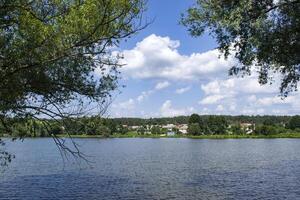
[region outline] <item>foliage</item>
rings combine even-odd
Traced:
[[[110,96],[112,91],[118,86],[120,56],[113,56],[110,48],[118,45],[120,41],[134,34],[143,27],[140,20],[144,7],[144,0],[96,0],[74,1],[56,0],[42,1],[20,0],[0,0],[0,7],[0,100],[0,115],[2,119],[6,116],[31,116],[35,117],[44,116],[52,118],[75,116],[74,111],[71,107],[73,103],[79,107],[75,114],[83,114],[83,104],[92,102],[99,105],[99,112],[105,111],[105,103]]]
[[[199,123],[201,119],[199,115],[194,113],[195,114],[192,114],[189,118],[189,124],[198,123]]]
[[[289,122],[288,124],[288,128],[293,129],[291,130],[300,129],[300,117],[298,114],[297,116],[293,116]]]
[[[63,138],[57,138],[57,134],[64,134],[65,130],[77,133],[97,134],[99,133],[107,135],[109,131],[105,128],[100,129],[93,121],[88,121],[85,127],[84,120],[74,118],[85,115],[88,109],[89,115],[96,114],[100,116],[105,112],[111,100],[111,93],[118,88],[120,62],[121,56],[112,53],[112,48],[118,46],[121,41],[133,35],[144,27],[141,16],[144,10],[144,0],[45,0],[41,1],[23,0],[0,0],[0,110],[0,130],[14,137],[38,137],[51,135],[61,151],[68,152],[80,158],[84,158],[75,142],[72,140],[73,150],[67,146]]]
[[[199,123],[191,123],[190,125],[189,123],[188,129],[188,133],[191,135],[201,135],[202,133],[202,131],[199,125]]]
[[[244,131],[239,124],[233,124],[230,128],[231,135],[232,134],[239,135],[243,135],[245,132]]]
[[[255,130],[255,133],[258,135],[268,135],[277,134],[277,131],[275,127],[274,126],[264,125],[259,125],[261,126],[257,126]]]
[[[158,135],[160,135],[162,131],[161,130],[159,126],[152,126],[151,130],[151,134]]]
[[[145,126],[141,126],[137,131],[138,134],[143,135],[145,134],[147,130]]]
[[[206,30],[217,39],[218,48],[223,54],[227,58],[231,53],[240,63],[230,69],[230,74],[240,74],[245,75],[250,73],[258,68],[259,74],[259,84],[267,84],[272,78],[271,72],[279,72],[282,76],[282,80],[280,88],[281,94],[286,96],[290,91],[295,90],[300,79],[300,59],[299,55],[300,49],[300,31],[299,27],[300,13],[300,0],[264,0],[266,1],[255,0],[251,1],[247,0],[234,0],[230,1],[210,0],[197,0],[196,5],[188,9],[186,14],[182,16],[181,23],[188,28],[190,34],[196,37],[202,35]]]
[[[90,117],[75,118],[65,123],[59,121],[61,120],[54,120],[48,119],[40,120],[32,118],[22,118],[6,119],[6,124],[12,124],[9,131],[7,133],[4,126],[0,124],[0,131],[1,135],[17,137],[46,137],[71,134],[81,136],[93,136],[112,137],[115,135],[122,135],[126,136],[130,131],[129,126],[123,125],[128,122],[128,117],[124,121],[120,121],[120,118],[114,119],[109,118],[109,119],[96,116],[92,116]],[[223,135],[227,134],[234,135],[265,135],[267,136],[277,134],[299,133],[299,125],[300,123],[299,116],[208,116],[198,115],[198,123],[188,123],[188,134],[196,136],[203,135]],[[159,125],[150,124],[149,119],[138,119],[137,121],[131,122],[137,126],[140,126],[135,134],[147,136],[146,135],[158,136],[167,133],[167,129],[163,128]],[[252,132],[246,132],[244,128],[241,127],[241,123],[249,123],[253,124],[249,128]],[[156,117],[155,122],[164,123],[165,119],[163,117],[161,122]],[[175,128],[171,129],[178,135],[179,131]],[[189,121],[189,117],[187,117],[186,121]],[[44,126],[45,123],[50,126]],[[177,120],[175,117],[174,122]],[[63,123],[66,126],[62,126]],[[48,130],[47,127],[51,127]],[[171,120],[172,118],[167,119]]]
[[[207,124],[209,133],[212,134],[225,134],[227,129],[228,125],[226,118],[222,116],[210,116],[208,119]]]

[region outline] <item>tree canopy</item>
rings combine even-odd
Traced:
[[[6,116],[27,115],[34,116],[42,114],[49,117],[57,116],[62,117],[64,107],[74,101],[81,103],[88,101],[103,104],[105,100],[118,85],[119,69],[119,56],[112,56],[111,49],[119,44],[120,40],[124,39],[132,35],[142,27],[141,20],[141,14],[144,8],[144,0],[72,0],[68,1],[62,0],[36,1],[26,0],[0,0],[0,105],[0,116]]]
[[[254,70],[259,71],[259,84],[265,84],[271,81],[273,72],[281,73],[281,80],[280,93],[285,96],[290,92],[297,89],[297,85],[300,79],[300,28],[299,24],[300,16],[300,0],[267,0],[263,1],[255,0],[251,1],[245,0],[226,0],[222,1],[218,0],[197,0],[196,4],[187,10],[187,13],[182,16],[181,23],[188,28],[189,33],[193,36],[201,36],[206,30],[217,39],[218,49],[224,54],[226,59],[232,53],[239,63],[231,68],[229,72],[232,75],[242,74],[243,75],[249,75]]]
[[[289,128],[294,130],[295,129],[300,129],[300,117],[298,114],[297,116],[293,116],[289,122],[288,126]]]
[[[114,55],[112,51],[121,41],[133,35],[145,26],[142,19],[142,14],[144,10],[144,0],[43,0],[39,1],[25,0],[0,0],[0,108],[0,121],[5,129],[5,133],[13,130],[20,136],[36,133],[29,127],[39,127],[38,124],[31,124],[31,122],[43,123],[43,125],[49,125],[49,118],[54,120],[72,118],[82,115],[88,106],[93,106],[98,114],[102,114],[110,102],[110,93],[118,87],[119,69],[121,56]],[[80,151],[74,142],[74,150],[68,148],[62,138],[52,137],[59,148],[81,157]],[[12,159],[11,155],[0,149],[0,162],[2,159],[4,165]],[[11,124],[15,122],[12,118],[19,119],[25,119],[24,123]],[[56,127],[57,133],[65,127],[61,125]],[[0,145],[4,145],[4,141],[0,139]],[[37,118],[44,119],[40,121],[32,120]],[[57,122],[65,123],[64,119]],[[105,131],[99,128],[98,132]],[[45,134],[39,130],[39,134]]]

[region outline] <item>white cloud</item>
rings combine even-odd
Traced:
[[[236,105],[235,104],[231,104],[229,107],[229,111],[233,112],[236,111]]]
[[[161,116],[166,117],[178,116],[183,115],[187,115],[193,112],[194,112],[194,108],[192,107],[191,107],[184,109],[177,109],[172,107],[172,102],[170,100],[166,100],[163,104],[160,109]]]
[[[164,82],[159,82],[155,85],[154,89],[151,89],[147,91],[143,91],[136,99],[138,102],[142,102],[143,101],[151,95],[155,93],[156,91],[164,89],[170,86],[170,83],[167,81],[162,81]]]
[[[190,87],[182,87],[184,88],[180,88],[176,89],[175,93],[178,94],[182,94],[190,90],[192,88]]]
[[[252,96],[247,97],[247,101],[250,103],[255,103],[257,99],[256,95],[250,95]]]
[[[224,108],[223,105],[218,105],[216,109],[216,111],[222,112],[223,110],[224,112]]]
[[[149,91],[144,91],[136,98],[138,102],[142,102],[144,100],[156,91],[152,90],[147,90]]]
[[[128,109],[129,110],[134,109],[134,105],[135,103],[133,99],[129,99],[129,100],[122,102],[118,103],[120,104],[115,105],[115,107],[118,107],[122,109]]]
[[[264,97],[257,99],[256,103],[263,106],[267,106],[282,105],[286,104],[291,105],[291,107],[298,110],[299,113],[300,109],[300,104],[299,97],[300,99],[300,94],[299,92],[296,94],[292,94],[289,96],[285,98],[282,98],[278,96]]]
[[[274,83],[274,85],[260,85],[257,80],[257,74],[255,74],[255,75],[242,78],[232,77],[230,77],[226,79],[217,79],[201,85],[201,88],[207,95],[212,94],[242,94],[242,93],[247,94],[270,93],[274,93],[278,92],[278,87],[276,87]]]
[[[265,110],[263,108],[253,109],[249,108],[245,108],[241,110],[241,114],[248,115],[258,115],[265,114]]]
[[[258,74],[255,70],[251,71],[252,76],[246,76],[242,78],[228,76],[228,70],[235,62],[231,56],[227,61],[222,58],[218,58],[220,54],[217,49],[201,53],[193,53],[188,55],[184,55],[179,52],[180,42],[167,37],[163,37],[152,34],[141,41],[132,49],[116,52],[115,54],[119,53],[124,55],[123,64],[127,64],[121,69],[125,78],[161,80],[148,90],[146,88],[141,94],[117,105],[120,108],[130,108],[138,110],[136,113],[142,113],[138,108],[145,99],[149,98],[174,83],[180,85],[184,84],[188,87],[177,88],[172,95],[178,94],[182,94],[190,90],[197,84],[201,89],[198,94],[193,91],[194,97],[201,96],[197,110],[198,109],[206,113],[214,114],[219,111],[225,114],[289,114],[300,114],[300,92],[292,93],[286,98],[282,100],[278,95],[279,90],[280,76],[274,76],[275,84],[269,85],[260,85],[258,82]],[[190,112],[190,105],[196,101],[191,98],[190,101],[186,101],[187,105],[183,108],[173,108],[171,100],[166,100],[160,108],[152,108],[144,113],[146,115],[150,113],[151,116],[170,116],[186,114]],[[170,96],[174,104],[177,96]]]
[[[176,40],[172,40],[168,37],[163,37],[152,34],[144,39],[136,45],[133,49],[120,52],[114,52],[115,54],[120,53],[125,57],[122,64],[126,64],[121,70],[128,76],[134,78],[162,78],[170,80],[195,80],[211,75],[216,74],[221,72],[223,75],[227,75],[227,70],[233,65],[233,59],[229,58],[227,61],[223,58],[219,58],[220,54],[218,50],[213,50],[202,53],[193,53],[190,55],[182,55],[177,50],[180,45],[180,42]]]
[[[225,96],[221,95],[211,95],[206,97],[200,101],[199,100],[199,104],[205,105],[210,104],[215,104],[219,102],[221,100],[225,98]]]
[[[160,90],[166,88],[170,86],[170,83],[168,81],[164,81],[162,82],[158,82],[155,87],[155,90]]]

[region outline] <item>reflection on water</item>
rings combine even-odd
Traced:
[[[252,139],[230,140],[204,140],[182,139],[77,139],[85,153],[89,154],[94,162],[91,167],[84,167],[69,162],[64,166],[59,154],[51,139],[28,139],[23,142],[11,143],[6,146],[8,150],[15,153],[16,158],[6,171],[0,175],[0,199],[18,199],[22,200],[49,199],[294,199],[300,199],[300,139]]]

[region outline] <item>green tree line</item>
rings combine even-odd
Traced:
[[[108,137],[114,134],[125,134],[131,131],[130,126],[139,126],[139,128],[135,130],[138,134],[143,135],[147,133],[157,135],[162,134],[166,134],[168,130],[164,128],[161,128],[161,125],[168,124],[173,124],[177,125],[182,124],[188,124],[188,135],[221,135],[226,134],[241,135],[245,134],[258,135],[268,135],[293,132],[300,132],[300,116],[227,116],[203,115],[193,114],[190,116],[185,116],[169,118],[152,118],[148,119],[134,118],[103,118],[95,116],[78,118],[66,121],[62,120],[45,119],[21,118],[5,119],[5,123],[0,123],[0,136],[23,137],[47,137],[55,135],[71,134],[74,135],[100,135],[104,137]],[[171,130],[178,134],[180,133],[175,127]],[[247,127],[242,125],[248,123]]]

